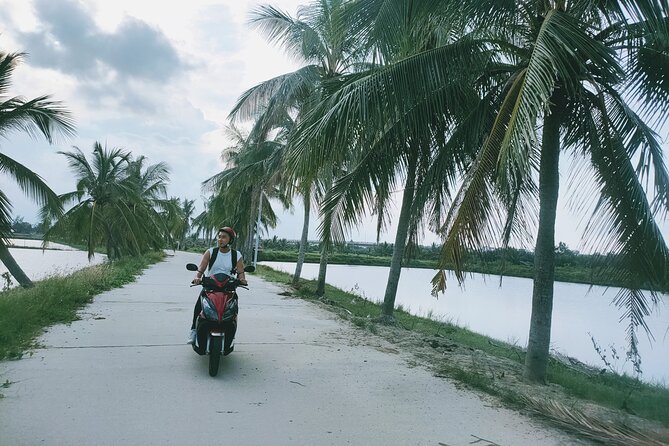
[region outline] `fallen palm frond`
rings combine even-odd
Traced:
[[[604,420],[590,416],[575,408],[569,407],[555,400],[542,399],[526,395],[519,396],[520,402],[529,409],[559,425],[582,436],[610,445],[621,446],[669,446],[667,439],[656,438],[653,433],[644,433],[621,422]]]

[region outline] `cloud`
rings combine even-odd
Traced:
[[[92,82],[80,83],[77,90],[86,103],[88,109],[99,110],[103,108],[116,111],[125,110],[130,110],[135,114],[154,113],[159,105],[146,95],[144,89],[133,87],[132,83],[115,80],[110,80],[105,82]]]
[[[236,53],[243,44],[242,37],[244,35],[241,23],[233,22],[228,4],[218,4],[204,6],[197,14],[197,25],[193,30],[194,40],[197,41],[198,46],[206,46],[209,52],[224,56]]]
[[[81,4],[72,0],[35,0],[34,5],[35,13],[39,23],[37,30],[17,33],[17,40],[32,52],[31,63],[41,67],[54,69],[85,80],[105,78],[115,78],[136,79],[164,83],[188,67],[180,58],[176,50],[161,31],[136,18],[125,17],[114,32],[105,32],[98,28],[90,12]]]

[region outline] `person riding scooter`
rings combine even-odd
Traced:
[[[191,283],[199,285],[206,270],[208,276],[219,273],[236,275],[242,285],[248,285],[245,276],[243,259],[240,252],[232,249],[230,246],[236,238],[236,233],[232,227],[223,227],[218,230],[217,239],[218,246],[210,248],[204,253],[196,274]],[[196,324],[198,316],[203,309],[199,295],[195,305],[189,338],[187,342],[189,345],[195,343],[196,335]]]

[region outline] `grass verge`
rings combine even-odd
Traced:
[[[45,328],[54,324],[71,322],[77,319],[77,310],[92,301],[93,297],[100,293],[134,281],[137,275],[148,266],[160,261],[165,257],[163,252],[154,252],[138,257],[130,257],[85,268],[66,276],[49,278],[36,282],[34,287],[29,289],[17,288],[0,293],[0,360],[21,358],[25,351],[33,347],[35,338],[41,334]]]
[[[640,382],[631,378],[607,373],[601,374],[589,368],[581,369],[552,358],[549,364],[548,377],[551,386],[532,385],[522,382],[522,369],[526,354],[520,347],[501,342],[446,322],[411,315],[400,308],[395,311],[395,317],[401,331],[399,337],[396,329],[388,331],[373,319],[381,313],[380,305],[366,300],[357,295],[326,285],[326,299],[320,299],[315,295],[316,281],[301,281],[299,288],[292,291],[296,297],[324,302],[333,310],[359,327],[384,337],[395,344],[402,344],[401,338],[418,340],[421,348],[407,344],[413,353],[434,352],[439,359],[431,364],[437,376],[447,376],[467,385],[498,397],[506,403],[527,408],[525,395],[533,395],[535,391],[554,391],[557,386],[568,397],[607,408],[624,416],[633,415],[669,427],[669,389]],[[292,275],[260,265],[256,273],[265,279],[279,284],[290,284]]]

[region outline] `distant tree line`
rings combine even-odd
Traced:
[[[483,249],[466,253],[463,259],[465,265],[479,264],[498,265],[519,265],[532,268],[534,264],[534,253],[528,250],[508,247]],[[585,270],[595,269],[611,263],[615,256],[611,254],[606,255],[596,254],[582,254],[578,251],[570,249],[566,243],[560,242],[555,248],[556,267],[581,268]],[[332,252],[336,254],[359,255],[366,256],[390,258],[394,250],[394,244],[385,242],[379,243],[368,243],[350,241],[333,245]],[[421,245],[413,246],[411,253],[407,260],[409,265],[413,261],[421,261],[434,262],[435,269],[440,258],[442,246],[435,244],[427,246]],[[298,253],[300,241],[275,237],[261,241],[261,250],[270,251]],[[320,253],[319,242],[308,242],[305,248],[307,253]],[[261,254],[261,258],[269,258]]]
[[[24,217],[18,216],[12,220],[11,225],[11,230],[13,235],[29,235],[34,236],[43,234],[44,230],[43,225],[39,224],[32,224],[24,220]]]

